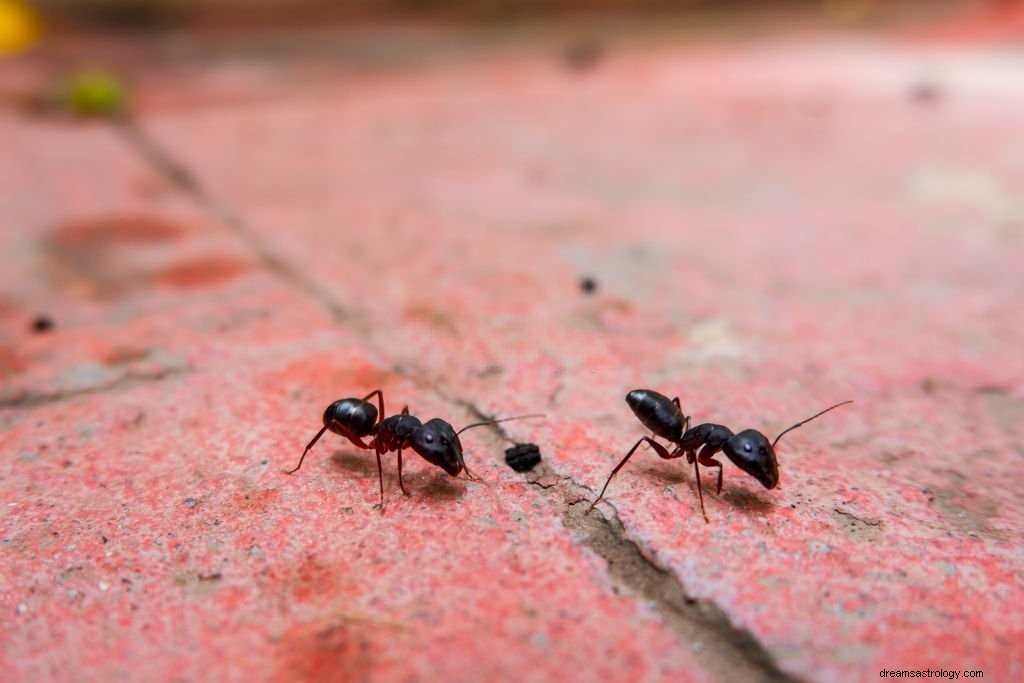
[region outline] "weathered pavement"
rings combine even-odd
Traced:
[[[809,38],[805,40],[629,44],[580,72],[544,51],[472,52],[375,68],[335,65],[330,50],[294,60],[215,54],[183,60],[171,45],[134,64],[134,124],[78,123],[0,108],[0,202],[3,286],[0,302],[0,615],[0,668],[15,680],[876,680],[881,669],[974,669],[999,682],[1024,677],[1024,561],[1020,480],[1024,415],[1024,260],[1024,150],[1017,135],[1024,108],[1019,54],[999,47]],[[582,514],[614,464],[643,431],[621,399],[639,386],[678,396],[687,415],[770,435],[840,399],[857,401],[788,435],[780,446],[782,488],[768,492],[727,463],[722,496],[705,493],[710,523],[701,520],[691,469],[640,450],[590,516]],[[457,426],[488,416],[543,411],[547,418],[466,432],[467,459],[485,485],[451,479],[416,457],[407,458],[407,498],[398,489],[393,459],[386,462],[386,512],[380,515],[374,457],[328,436],[292,478],[280,472],[294,463],[330,401],[383,388],[389,410],[445,417]],[[539,443],[545,463],[526,476],[506,468],[501,453],[513,440]],[[0,63],[8,83],[36,88],[53,64],[30,59]],[[37,314],[53,317],[52,332],[31,332]]]

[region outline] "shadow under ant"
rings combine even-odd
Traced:
[[[765,500],[747,489],[737,486],[725,485],[719,498],[725,501],[734,507],[745,512],[764,514],[774,510],[778,507],[769,501]],[[681,486],[695,488],[696,484],[688,472],[673,468],[653,466],[643,469],[645,474],[657,479],[667,485],[676,487]]]
[[[340,471],[345,471],[353,474],[367,477],[377,474],[374,462],[368,459],[363,456],[342,450],[337,450],[330,456],[330,460],[333,464],[334,468]]]
[[[466,489],[465,485],[461,484],[457,484],[450,478],[442,476],[431,476],[426,484],[417,486],[416,494],[421,495],[428,499],[435,500],[456,500],[460,499],[464,496]],[[425,474],[422,476],[430,476]]]
[[[662,481],[666,484],[672,485],[687,484],[692,483],[692,477],[689,472],[681,470],[677,467],[669,467],[671,466],[661,467],[654,466],[643,469],[644,473]]]
[[[765,514],[775,511],[778,506],[760,497],[756,494],[746,489],[737,487],[723,487],[723,492],[720,497],[737,509],[752,513]]]
[[[415,495],[424,497],[432,500],[454,500],[459,499],[465,494],[465,487],[454,483],[450,478],[443,476],[433,476],[425,472],[406,474],[406,482],[416,487]],[[329,457],[335,469],[361,477],[370,478],[377,474],[374,462],[354,453],[341,450],[337,450]]]

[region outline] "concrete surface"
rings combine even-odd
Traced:
[[[331,54],[181,57],[181,46],[112,53],[133,76],[133,123],[78,122],[27,111],[12,99],[0,111],[3,292],[0,302],[0,615],[0,668],[10,680],[656,681],[661,680],[877,680],[881,669],[983,670],[986,681],[1024,677],[1024,523],[1020,486],[1024,405],[1024,253],[1024,148],[1018,134],[1024,103],[1019,52],[1000,44],[811,36],[781,40],[613,45],[589,68],[573,68],[545,49],[413,59],[379,68],[331,62]],[[590,516],[583,513],[621,454],[644,433],[622,398],[640,386],[676,396],[694,419],[775,433],[835,401],[856,400],[781,441],[782,487],[768,492],[728,463],[721,497],[705,491],[710,524],[701,519],[690,468],[640,450]],[[467,461],[485,483],[450,478],[411,454],[406,461],[407,498],[398,489],[393,458],[385,461],[386,509],[380,514],[374,457],[328,435],[295,476],[286,477],[330,401],[383,388],[388,408],[463,423],[542,410],[548,417],[466,432]],[[42,88],[62,61],[42,54],[0,64],[10,88]],[[539,443],[545,461],[525,476],[508,469],[501,453],[513,440]],[[50,332],[31,331],[41,313],[54,321]]]

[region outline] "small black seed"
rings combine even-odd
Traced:
[[[523,443],[514,446],[505,450],[505,461],[512,469],[518,472],[525,472],[529,471],[537,464],[541,461],[541,454],[537,445],[530,443]]]
[[[33,319],[31,328],[34,333],[46,333],[54,329],[54,323],[53,319],[46,315],[38,315]]]
[[[580,287],[584,294],[590,294],[594,293],[597,289],[597,283],[595,279],[591,277],[583,277],[580,282]]]

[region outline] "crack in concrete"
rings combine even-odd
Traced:
[[[783,671],[766,648],[748,631],[733,625],[725,611],[712,601],[691,597],[675,574],[652,560],[634,540],[630,539],[617,515],[608,518],[597,508],[595,514],[586,514],[594,492],[569,477],[556,474],[543,462],[524,475],[527,483],[539,491],[552,506],[562,511],[563,526],[579,538],[584,545],[605,560],[614,590],[648,600],[682,642],[690,642],[697,657],[706,668],[722,680],[801,682],[799,678]],[[465,408],[479,420],[493,419],[471,401],[448,397],[452,402]],[[486,426],[503,441],[514,442],[500,424]]]
[[[558,476],[553,484],[539,481],[545,472],[536,473],[536,469],[527,476],[527,482],[541,490],[550,503],[563,509],[563,525],[581,539],[583,544],[605,560],[609,577],[616,589],[648,600],[681,641],[692,643],[698,659],[709,670],[723,680],[766,681],[800,681],[781,669],[767,650],[749,631],[736,627],[716,603],[691,597],[677,576],[648,557],[638,543],[628,537],[624,528],[617,516],[607,517],[598,509],[587,515],[593,493],[567,477]]]
[[[116,127],[130,144],[155,170],[232,232],[257,258],[267,269],[323,306],[335,321],[353,325],[359,325],[352,315],[312,279],[276,255],[260,236],[230,207],[217,199],[207,191],[193,174],[141,128],[130,120],[117,122]]]
[[[881,520],[864,518],[845,510],[838,508],[834,508],[833,511],[838,514],[854,522],[873,527],[882,527],[883,524]]]
[[[24,409],[98,393],[127,390],[143,384],[160,381],[186,374],[192,371],[190,367],[173,367],[150,372],[130,372],[111,381],[95,385],[72,389],[49,392],[34,392],[30,390],[7,396],[0,396],[0,410],[7,409]]]

